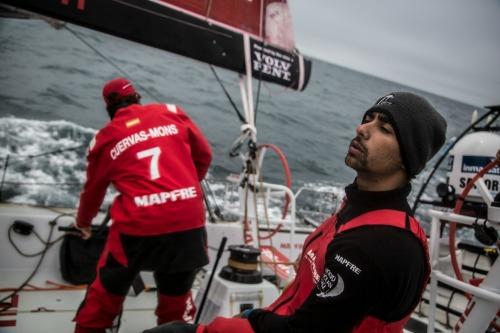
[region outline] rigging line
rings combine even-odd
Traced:
[[[204,186],[208,191],[215,206],[214,210],[214,214],[219,218],[222,218],[223,221],[221,210],[218,204],[217,203],[216,198],[212,190],[209,182],[205,179],[203,181]]]
[[[210,18],[210,16],[212,8],[212,0],[209,0],[208,2],[205,18],[207,22]]]
[[[72,29],[66,24],[64,27],[67,30],[88,47],[92,50],[99,56],[125,77],[131,77],[126,72],[113,62],[113,61],[84,39],[79,33]],[[158,102],[162,100],[162,98],[160,98],[136,81],[134,83],[140,90],[145,92],[156,101]]]
[[[259,249],[261,249],[261,246],[259,234],[259,227],[258,206],[257,200],[258,192],[258,181],[256,173],[253,174],[249,176],[253,176],[253,200],[255,216],[255,231],[257,247]],[[259,265],[260,266],[260,270],[262,273],[263,269],[263,264],[261,261]],[[259,168],[259,166],[256,166],[256,168]],[[260,171],[257,169],[256,172]]]
[[[234,101],[225,87],[223,83],[215,70],[213,65],[209,63],[209,66],[211,70],[219,84],[229,101],[236,113],[240,121],[245,124],[246,122],[244,118],[240,112]]]
[[[47,252],[52,245],[46,245],[44,249],[40,255],[40,258],[36,266],[27,279],[17,288],[13,292],[6,296],[0,299],[0,304],[17,294],[28,284],[38,271],[44,259]],[[49,234],[47,240],[47,244],[51,243],[54,230],[57,223],[57,219],[64,214],[60,215],[53,220],[49,222],[50,227]],[[1,309],[0,308],[0,313],[7,311],[11,308],[11,306],[7,306]]]
[[[45,182],[15,182],[5,181],[4,184],[12,185],[33,186],[43,185],[44,186],[79,186],[83,185],[83,183],[77,182],[73,183],[67,182],[68,183],[60,182],[55,182],[51,183]]]
[[[26,155],[14,154],[10,153],[9,155],[12,157],[17,158],[26,158],[30,159],[31,158],[35,158],[47,155],[62,153],[62,152],[76,150],[82,148],[84,148],[88,145],[83,144],[81,145],[73,147],[57,149],[52,151],[44,152],[39,154],[31,155]]]
[[[491,126],[500,116],[500,112],[499,112],[494,116],[493,116],[489,123],[486,126],[485,124],[485,129],[488,130],[494,130],[496,128],[498,131],[498,127]]]
[[[256,98],[256,102],[254,110],[254,124],[256,124],[257,118],[257,113],[259,108],[259,104],[261,91],[261,84],[262,80],[261,76],[262,72],[261,70],[258,82],[258,85]]]
[[[208,199],[206,193],[205,187],[203,182],[200,183],[201,186],[202,194],[209,216],[209,220],[211,223],[215,223],[216,221],[212,211],[212,208]]]
[[[28,159],[41,157],[49,155],[53,155],[69,151],[77,150],[81,148],[85,148],[87,145],[83,144],[78,146],[69,148],[59,149],[52,151],[42,153],[34,155],[16,155],[12,156],[11,154],[7,155],[15,158],[24,158]],[[10,167],[15,166],[22,163],[25,163],[25,161],[17,161],[9,164]],[[10,182],[6,182],[4,183],[8,183]]]
[[[256,127],[257,115],[259,105],[261,90],[262,76],[263,70],[263,66],[260,66],[257,91],[255,107],[254,108],[254,123]],[[264,44],[265,43],[261,42],[261,49],[263,49]]]
[[[7,170],[9,162],[10,157],[9,153],[6,158],[5,164],[4,164],[2,176],[0,184],[0,202],[3,202],[3,189],[5,181],[5,177]]]
[[[267,204],[266,195],[264,194],[263,204],[264,208],[264,214],[266,223],[268,230],[271,230]],[[274,251],[271,251],[272,256],[271,260],[273,265],[274,271],[275,276],[278,277],[278,271],[277,265],[278,263],[276,259],[276,255]],[[260,191],[261,193],[265,193],[263,182],[262,168],[260,166],[258,172],[260,179],[257,181],[260,181]],[[273,240],[270,236],[269,240],[271,248],[274,249]],[[258,227],[257,230],[257,237],[259,240],[259,244],[260,242],[260,232],[259,234],[260,229]],[[270,196],[270,194],[268,191],[268,195]],[[289,245],[292,246],[292,244]],[[261,267],[262,269],[262,264]]]

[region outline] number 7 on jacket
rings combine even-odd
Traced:
[[[141,151],[137,153],[137,157],[138,159],[142,159],[148,157],[152,157],[150,163],[150,178],[153,180],[160,178],[159,170],[158,165],[159,157],[161,153],[161,149],[159,147],[156,147]]]

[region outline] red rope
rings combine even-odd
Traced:
[[[291,173],[285,154],[282,152],[280,148],[273,144],[263,144],[258,146],[258,149],[267,148],[269,148],[275,152],[278,156],[282,164],[285,174],[285,185],[290,188],[291,188],[292,184],[292,180]],[[288,193],[286,193],[285,204],[282,215],[283,220],[285,218],[287,213],[288,213],[288,209],[290,201],[291,198],[289,197]]]
[[[454,213],[459,214],[461,213],[462,207],[465,199],[477,180],[482,177],[490,170],[494,167],[499,164],[500,160],[496,159],[488,164],[479,171],[466,186],[459,197],[454,208]],[[456,276],[458,280],[464,282],[463,276],[457,260],[456,253],[456,248],[455,244],[456,238],[456,225],[455,221],[450,223],[449,238],[449,246],[452,265]],[[465,295],[470,299],[470,294]]]
[[[281,222],[275,229],[270,231],[267,235],[263,236],[260,236],[259,234],[259,239],[262,240],[270,239],[271,238],[278,232],[282,229],[283,225]]]
[[[289,188],[291,188],[292,184],[291,172],[285,155],[280,148],[273,144],[263,144],[258,146],[258,149],[269,148],[275,152],[278,156],[282,164],[285,174],[285,185]],[[276,228],[270,231],[267,235],[263,236],[258,235],[260,240],[264,240],[272,238],[276,233],[280,231],[284,224],[279,223]],[[285,218],[288,212],[288,208],[290,203],[291,198],[287,192],[285,195],[285,203],[282,214],[282,219],[286,219]]]

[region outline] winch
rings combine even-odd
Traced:
[[[213,282],[209,289],[205,306],[199,318],[199,323],[209,323],[217,316],[231,317],[240,313],[247,309],[262,308],[271,304],[279,295],[278,288],[270,282],[262,278],[261,272],[259,269],[258,259],[260,254],[260,250],[248,245],[234,245],[229,247],[230,255],[227,265],[220,270],[219,274],[214,275]],[[199,306],[207,288],[210,274],[207,272],[206,276],[200,289],[196,297],[195,303]]]
[[[262,282],[262,275],[258,268],[258,257],[261,251],[248,245],[232,245],[234,246],[229,246],[230,256],[228,260],[228,264],[221,269],[219,276],[224,279],[230,281],[248,284],[254,284]]]

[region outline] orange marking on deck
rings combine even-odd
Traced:
[[[5,310],[7,311],[2,311],[0,314],[0,316],[10,316],[17,315],[17,311],[15,310]]]
[[[9,316],[9,317],[13,316],[17,316],[17,311],[16,309],[19,303],[19,295],[16,294],[11,297],[11,301],[9,302],[4,302],[0,303],[0,309],[4,310],[0,313],[0,316]],[[4,320],[0,320],[0,327],[15,327],[17,323],[16,319],[8,319]]]
[[[289,258],[277,249],[271,246],[261,246],[261,260],[282,279],[286,281],[290,278],[291,271],[291,267],[286,263],[289,263]]]

